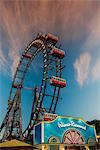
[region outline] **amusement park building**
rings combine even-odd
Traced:
[[[38,149],[49,150],[77,150],[95,150],[100,148],[96,148],[97,139],[96,134],[95,127],[91,125],[89,125],[80,118],[67,117],[61,116],[57,116],[55,119],[51,120],[46,119],[46,121],[43,121],[35,125],[34,130],[35,131],[34,136],[34,146],[38,148]]]

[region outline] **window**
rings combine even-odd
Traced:
[[[52,144],[56,143],[60,143],[59,139],[56,137],[52,137],[54,136],[50,137],[49,141],[48,142]]]
[[[50,145],[49,148],[49,150],[59,150],[59,145]]]

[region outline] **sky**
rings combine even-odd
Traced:
[[[7,106],[9,94],[14,74],[22,53],[29,42],[37,36],[40,32],[44,34],[51,33],[59,37],[59,42],[62,46],[60,47],[65,51],[66,55],[62,63],[67,66],[63,71],[63,76],[66,80],[67,84],[66,88],[62,89],[60,97],[64,98],[59,100],[56,111],[60,115],[78,117],[82,117],[85,121],[90,120],[96,119],[100,119],[100,55],[100,0],[61,0],[63,1],[57,0],[1,0],[0,3],[0,125],[7,111]],[[41,82],[42,76],[42,58],[39,54],[31,66],[26,77],[25,81],[27,85],[32,86],[34,85],[31,83],[38,84]],[[23,131],[25,128],[29,120],[31,111],[32,103],[32,98],[31,100],[32,92],[23,90],[22,97],[22,103]],[[25,95],[30,95],[29,97],[25,99]],[[28,83],[29,79],[33,82]],[[32,73],[34,74],[34,78],[32,79],[33,76]]]

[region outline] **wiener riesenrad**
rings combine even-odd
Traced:
[[[66,85],[66,81],[62,76],[62,71],[65,66],[63,66],[62,61],[65,55],[65,52],[59,48],[58,43],[58,37],[55,36],[51,34],[42,35],[44,34],[39,34],[35,39],[31,41],[29,45],[27,46],[22,55],[19,62],[13,79],[9,97],[8,104],[7,112],[5,117],[2,123],[0,129],[1,134],[2,132],[2,137],[1,141],[5,141],[14,138],[22,140],[27,140],[31,141],[33,137],[33,129],[34,125],[42,120],[45,113],[48,113],[55,114],[56,109],[60,94],[60,89],[65,87]],[[22,100],[22,94],[23,90],[21,89],[25,88],[25,85],[24,85],[27,74],[30,67],[32,63],[34,63],[35,59],[39,53],[42,53],[43,59],[42,74],[42,78],[40,87],[33,85],[34,89],[34,94],[33,103],[31,107],[31,114],[28,126],[27,127],[23,133],[22,131],[22,110],[21,106]],[[30,87],[26,88],[30,90]],[[47,90],[51,88],[53,89],[51,90]],[[49,100],[47,101],[48,96]]]

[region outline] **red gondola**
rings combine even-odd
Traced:
[[[55,36],[51,34],[47,34],[46,36],[46,40],[53,42],[55,45],[58,41],[58,37]]]
[[[65,80],[61,78],[52,76],[50,80],[50,84],[54,86],[61,87],[61,88],[66,87],[66,80]]]
[[[51,53],[52,55],[61,59],[65,56],[65,52],[62,50],[55,48],[54,47],[51,51]]]
[[[30,54],[24,54],[21,56],[31,59],[32,57],[32,55]]]
[[[57,114],[55,114],[45,113],[44,116],[44,121],[50,121],[54,120],[57,116]]]
[[[22,85],[20,84],[13,84],[13,88],[22,88]]]

